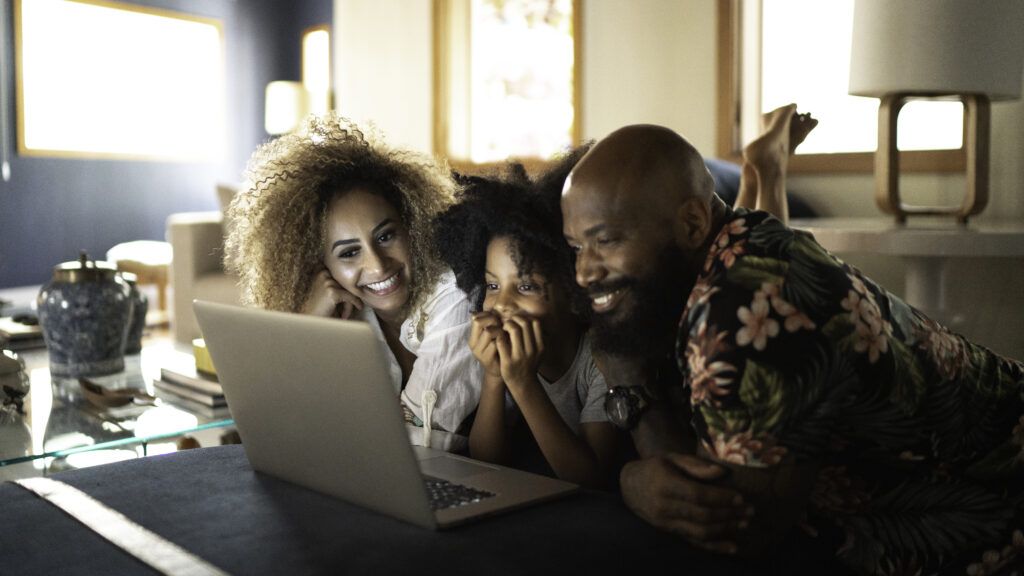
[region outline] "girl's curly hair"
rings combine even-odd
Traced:
[[[475,311],[481,309],[484,297],[486,253],[490,241],[496,238],[508,238],[513,260],[521,274],[537,273],[563,292],[571,304],[572,312],[581,320],[586,318],[589,307],[584,293],[574,280],[574,256],[563,238],[560,199],[563,183],[571,170],[590,146],[586,145],[570,151],[561,157],[537,180],[531,181],[521,164],[510,164],[502,174],[487,177],[455,175],[462,188],[458,203],[439,216],[434,222],[434,241],[445,262],[454,272],[458,286],[469,298]]]
[[[377,133],[362,130],[345,118],[330,114],[321,118],[310,116],[299,130],[261,145],[251,157],[245,175],[245,185],[233,199],[226,214],[225,266],[239,275],[244,304],[275,310],[299,312],[316,274],[322,267],[328,208],[332,200],[358,186],[381,196],[391,203],[401,215],[410,237],[412,288],[407,310],[418,307],[434,287],[444,269],[431,246],[431,221],[453,203],[456,186],[447,169],[425,155],[388,147]]]

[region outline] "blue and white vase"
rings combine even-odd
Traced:
[[[50,374],[55,377],[72,377],[113,374],[124,370],[124,353],[132,310],[131,289],[112,264],[89,260],[83,251],[78,262],[66,262],[55,267],[50,281],[43,285],[37,298],[38,314],[49,356]]]
[[[141,352],[141,342],[148,310],[148,299],[144,293],[138,289],[137,276],[133,273],[121,271],[120,275],[128,284],[131,290],[130,297],[132,304],[131,318],[126,338],[125,355],[137,354]]]

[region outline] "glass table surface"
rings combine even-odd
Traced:
[[[106,407],[90,399],[77,379],[51,377],[45,348],[17,352],[25,363],[31,389],[24,399],[23,414],[0,413],[0,477],[37,475],[178,450],[176,440],[186,435],[196,439],[218,437],[234,424],[225,409],[205,415],[175,404],[155,393],[153,382],[160,378],[161,368],[194,363],[192,355],[168,336],[144,339],[142,353],[125,356],[125,370],[112,375],[87,377],[89,381],[109,390],[134,389],[156,399],[135,399],[121,407]]]

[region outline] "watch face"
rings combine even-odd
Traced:
[[[605,402],[605,409],[606,415],[610,423],[621,429],[628,430],[632,428],[636,421],[639,415],[638,405],[636,400],[632,395],[630,391],[619,387],[616,387],[609,390],[606,395]]]
[[[616,426],[622,428],[626,428],[631,418],[630,402],[628,398],[621,395],[610,397],[606,405],[606,414],[609,420]]]

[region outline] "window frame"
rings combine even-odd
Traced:
[[[746,0],[717,0],[717,130],[717,155],[721,158],[742,164],[742,143],[740,135],[742,72],[743,37],[741,33],[742,5]],[[834,153],[796,154],[791,157],[788,167],[789,173],[874,173],[876,151]],[[966,152],[963,143],[958,150],[925,150],[903,151],[899,152],[901,172],[936,173],[963,172],[966,168]]]
[[[216,154],[209,156],[161,153],[153,154],[27,147],[25,130],[24,57],[22,21],[22,4],[32,0],[13,0],[14,62],[15,70],[16,142],[18,155],[26,157],[142,161],[150,161],[176,163],[221,163],[226,156],[229,137],[227,130],[227,76],[225,27],[222,20],[175,10],[147,6],[112,0],[67,0],[75,3],[179,20],[212,26],[216,30],[219,40],[218,57],[221,71],[220,84],[221,100],[219,104],[221,111],[222,144]]]
[[[550,160],[537,157],[511,157],[505,160],[481,163],[466,159],[453,158],[448,149],[450,119],[448,114],[452,73],[450,69],[452,33],[450,28],[452,4],[454,0],[434,0],[432,8],[433,54],[432,76],[433,90],[433,151],[436,156],[445,158],[451,168],[464,173],[485,173],[501,168],[511,161],[521,163],[530,174],[542,171]],[[572,100],[574,112],[571,134],[571,147],[579,146],[582,141],[582,100],[583,66],[582,0],[572,0],[572,13],[574,55]]]

